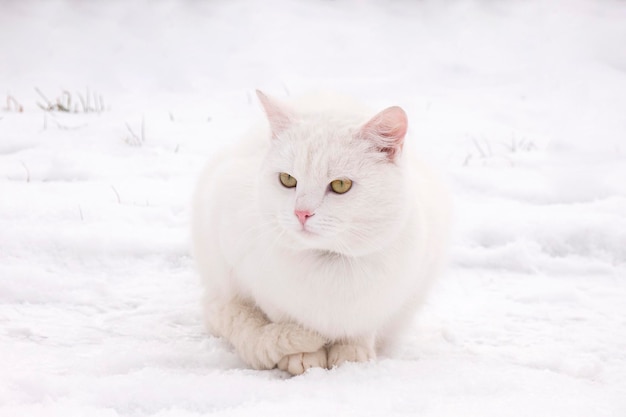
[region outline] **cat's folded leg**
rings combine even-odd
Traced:
[[[366,337],[362,338],[347,339],[334,342],[328,349],[328,367],[331,368],[340,365],[345,362],[366,362],[375,359],[376,355],[374,337]]]
[[[299,375],[303,373],[307,370],[314,367],[327,368],[327,351],[325,347],[323,347],[315,352],[308,352],[300,353],[284,356],[278,363],[278,368],[284,371],[286,371],[293,375]]]
[[[250,302],[239,299],[234,299],[222,304],[213,303],[207,312],[208,323],[214,333],[227,339],[233,346],[243,360],[255,369],[273,369],[283,357],[304,352],[310,352],[315,353],[323,347],[327,340],[315,332],[306,329],[294,323],[273,323],[268,320],[264,313]]]

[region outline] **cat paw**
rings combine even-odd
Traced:
[[[305,355],[307,356],[306,364],[311,360],[308,356],[312,355],[322,348],[328,341],[316,332],[304,328],[294,323],[271,323],[262,327],[256,339],[251,343],[242,343],[239,352],[243,359],[255,369],[273,369],[284,357],[294,355],[294,356],[301,355],[301,352],[313,352]],[[326,354],[324,350],[324,361]]]
[[[376,354],[373,347],[356,344],[342,343],[338,343],[331,346],[328,351],[328,367],[330,368],[338,366],[346,362],[366,362],[376,358]]]
[[[293,354],[285,356],[278,362],[277,367],[282,370],[288,372],[292,375],[299,375],[307,371],[308,369],[316,367],[321,368],[327,368],[328,361],[326,348],[323,347],[315,352],[306,352]]]

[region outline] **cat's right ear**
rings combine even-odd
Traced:
[[[293,121],[293,117],[290,111],[281,103],[274,99],[269,97],[259,90],[255,91],[263,107],[270,124],[273,139],[277,138]]]

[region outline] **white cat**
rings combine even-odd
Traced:
[[[247,363],[257,369],[279,368],[298,375],[311,367],[332,367],[347,361],[367,361],[376,357],[376,348],[393,337],[412,316],[438,271],[445,247],[448,207],[443,189],[421,163],[411,157],[404,142],[408,121],[401,107],[390,107],[375,115],[346,99],[333,96],[311,96],[290,104],[282,103],[257,91],[270,125],[257,128],[235,146],[227,149],[214,158],[200,178],[195,197],[193,225],[194,253],[205,287],[205,315],[210,332],[227,339]]]

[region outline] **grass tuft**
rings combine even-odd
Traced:
[[[125,137],[124,140],[126,143],[132,146],[142,146],[146,140],[145,127],[145,119],[146,118],[142,117],[140,129],[140,135],[137,135],[128,122],[125,123],[127,129],[130,135]]]
[[[513,156],[522,152],[530,152],[538,149],[535,143],[525,138],[518,138],[513,134],[510,141],[496,141],[495,145],[500,146],[500,151],[494,151],[492,147],[492,141],[482,137],[478,140],[475,136],[470,136],[473,148],[467,155],[463,162],[463,166],[469,166],[477,163],[484,166],[491,165],[495,163],[502,162],[512,167],[515,166]]]
[[[87,89],[84,94],[78,93],[74,95],[67,90],[63,90],[54,100],[50,100],[39,88],[35,87],[35,90],[44,102],[38,101],[37,104],[40,108],[47,112],[83,113],[100,113],[106,110],[105,102],[102,95]]]
[[[24,107],[18,101],[15,97],[9,94],[6,99],[6,105],[4,109],[5,111],[10,112],[16,112],[23,113],[24,111]]]

